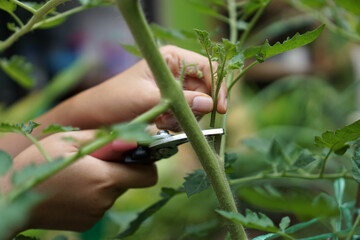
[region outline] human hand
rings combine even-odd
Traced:
[[[150,109],[159,103],[160,99],[160,92],[157,86],[152,73],[145,60],[141,61],[122,73],[103,83],[76,96],[72,101],[77,108],[79,118],[83,118],[88,125],[85,127],[93,127],[120,122],[128,121]],[[207,58],[196,53],[173,46],[166,46],[159,49],[162,54],[175,78],[179,77],[182,70],[182,62],[184,61],[187,65],[192,64],[197,64],[197,69],[201,71],[203,76],[199,76],[197,71],[187,71],[183,82],[184,94],[194,114],[198,117],[212,111],[213,107],[213,102],[210,96],[211,92],[211,75],[209,63]],[[158,128],[174,130],[178,130],[178,123],[169,111],[154,119]],[[227,93],[225,83],[223,83],[221,87],[218,100],[217,111],[225,114],[227,106],[226,97]],[[214,61],[213,66],[216,71],[217,64]]]
[[[101,219],[106,210],[112,206],[115,200],[129,188],[138,188],[151,186],[155,184],[157,180],[156,166],[152,164],[122,164],[123,157],[122,153],[136,147],[136,144],[126,144],[118,141],[114,141],[109,145],[93,154],[84,157],[37,186],[35,190],[48,196],[46,200],[38,205],[31,214],[27,228],[56,229],[61,230],[84,231],[88,229],[99,220]],[[76,153],[82,145],[91,141],[94,137],[95,131],[79,131],[77,132],[71,132],[54,134],[40,141],[40,143],[53,159],[60,157],[66,157]],[[18,171],[31,163],[42,164],[47,162],[35,146],[32,145],[17,156],[14,160],[14,170]],[[71,137],[78,140],[75,142],[63,141],[64,137]],[[102,159],[111,160],[106,162]],[[101,160],[93,156],[102,158]]]

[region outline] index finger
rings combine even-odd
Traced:
[[[183,60],[186,65],[192,64],[196,64],[198,69],[204,74],[200,77],[196,71],[186,73],[186,76],[201,79],[209,92],[204,92],[211,95],[211,93],[216,92],[216,88],[212,91],[212,72],[215,73],[217,69],[218,65],[216,62],[212,62],[211,66],[210,66],[208,58],[197,53],[174,46],[167,46],[160,48],[160,52],[161,52],[170,69],[175,77],[179,77],[183,64]],[[220,113],[225,113],[227,106],[227,87],[224,81],[221,85],[219,92],[217,106],[217,111]],[[216,87],[216,79],[214,76],[214,84]]]

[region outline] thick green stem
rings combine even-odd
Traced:
[[[237,13],[236,11],[237,9],[235,0],[227,0],[227,3],[229,15],[230,36],[230,40],[233,44],[234,43],[237,41],[238,37],[237,22]]]
[[[22,27],[3,42],[0,42],[0,53],[9,47],[17,40],[22,36],[32,30],[33,25],[40,21],[42,17],[46,15],[51,9],[69,0],[50,0],[34,13],[33,17]]]
[[[360,214],[359,214],[356,219],[354,225],[353,225],[351,230],[349,234],[347,235],[346,240],[351,240],[356,230],[356,229],[360,222]]]
[[[265,2],[256,13],[254,17],[251,20],[251,21],[248,26],[244,33],[242,35],[240,39],[240,42],[239,47],[242,48],[248,35],[260,17],[270,2],[272,0],[269,0]]]
[[[215,192],[220,204],[220,209],[231,212],[237,212],[235,202],[229,185],[221,170],[216,156],[210,147],[202,133],[200,128],[192,112],[185,99],[181,88],[174,78],[157,48],[149,28],[142,12],[139,2],[134,0],[117,0],[117,4],[132,33],[135,40],[154,75],[160,90],[163,100],[171,100],[171,110],[177,119],[187,135],[203,167],[206,172]],[[227,220],[226,223],[232,238],[233,239],[247,239],[244,229],[239,225]]]

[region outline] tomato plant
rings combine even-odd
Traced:
[[[255,150],[262,166],[247,172],[241,172],[242,163],[246,161],[240,153],[226,153],[228,134],[208,140],[202,135],[200,126],[191,111],[184,97],[181,85],[183,74],[177,80],[168,68],[158,49],[154,36],[166,40],[166,36],[175,37],[192,38],[196,37],[211,66],[213,61],[219,63],[217,68],[211,68],[212,84],[212,96],[215,105],[208,124],[209,128],[220,127],[229,132],[227,125],[232,107],[222,116],[215,111],[221,84],[226,82],[229,104],[237,85],[241,84],[244,76],[252,69],[272,57],[314,42],[326,28],[352,42],[360,42],[359,31],[359,3],[353,0],[339,1],[305,1],[285,0],[286,4],[303,12],[314,21],[320,22],[317,27],[301,34],[297,33],[283,41],[271,44],[265,39],[262,44],[253,45],[250,36],[272,0],[227,1],[213,0],[207,2],[197,1],[189,1],[190,5],[207,14],[229,25],[229,38],[224,38],[220,41],[214,41],[207,30],[195,29],[195,34],[185,34],[177,30],[167,30],[157,26],[149,27],[139,2],[135,0],[97,1],[80,1],[82,5],[60,14],[53,10],[65,0],[51,0],[41,5],[34,5],[14,0],[1,0],[0,7],[14,18],[15,23],[9,23],[8,27],[15,32],[6,39],[0,42],[0,51],[3,51],[28,32],[40,28],[51,27],[62,23],[68,15],[93,7],[111,4],[117,5],[128,25],[136,42],[136,46],[122,45],[128,50],[146,59],[155,77],[161,93],[161,101],[157,106],[128,123],[105,128],[95,141],[83,147],[77,154],[67,158],[54,160],[43,150],[31,133],[38,125],[31,121],[27,124],[13,124],[1,123],[0,128],[1,132],[14,132],[24,135],[38,147],[50,163],[37,167],[31,165],[20,172],[16,172],[12,182],[16,187],[11,193],[0,197],[0,218],[5,220],[0,227],[0,236],[5,236],[10,227],[24,221],[24,217],[40,198],[30,191],[37,185],[85,155],[103,146],[117,138],[125,139],[135,135],[141,138],[148,137],[144,132],[145,124],[159,114],[170,109],[177,119],[188,138],[203,168],[188,174],[182,187],[176,188],[162,188],[160,200],[139,213],[115,238],[120,239],[134,235],[143,223],[175,197],[186,193],[188,197],[203,193],[206,189],[211,188],[218,202],[218,207],[211,206],[214,213],[205,223],[184,230],[181,239],[187,239],[205,236],[210,232],[223,226],[227,239],[248,239],[244,228],[261,231],[255,239],[272,239],[276,238],[295,239],[314,239],[337,238],[356,239],[359,231],[358,225],[360,221],[358,213],[357,196],[347,197],[344,201],[345,189],[348,185],[355,189],[351,180],[360,181],[359,147],[358,142],[360,135],[360,122],[356,121],[334,132],[328,131],[315,138],[315,146],[306,147],[271,139],[246,139],[244,144]],[[10,59],[2,59],[0,65],[3,71],[24,87],[31,87],[33,81],[30,75],[31,67],[23,57],[15,56]],[[300,181],[333,181],[332,196],[324,189],[317,191],[309,187],[293,191],[290,181],[285,188],[270,182],[297,178]],[[243,205],[250,205],[268,212],[290,213],[275,221],[264,213],[243,209]],[[6,152],[1,152],[0,174],[5,174],[11,167],[11,158]],[[13,13],[18,6],[33,14],[28,22],[24,23]],[[52,125],[47,128],[44,134],[75,130],[72,128]],[[277,22],[258,30],[260,33],[275,29]],[[332,167],[328,167],[331,160],[344,162]],[[183,71],[193,68],[184,62]],[[78,72],[83,70],[83,66],[75,69]],[[255,184],[263,180],[264,186]],[[236,201],[239,196],[242,204]],[[320,231],[313,231],[320,226]]]

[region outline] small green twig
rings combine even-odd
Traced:
[[[14,19],[18,24],[21,28],[22,27],[24,26],[22,22],[13,12],[9,12],[9,13]]]
[[[267,0],[264,4],[263,2],[263,6],[260,7],[254,16],[251,20],[247,28],[243,33],[241,36],[239,46],[239,48],[242,48],[243,44],[244,46],[245,41],[249,34],[252,29],[264,11],[271,1],[272,0]]]
[[[331,179],[336,179],[341,178],[352,179],[353,181],[353,177],[351,173],[345,173],[347,172],[342,173],[324,174],[321,176],[318,174],[301,174],[295,173],[281,172],[279,173],[269,173],[271,174],[264,173],[260,173],[256,175],[235,179],[230,180],[230,184],[233,185],[242,184],[255,181],[267,179],[276,179],[291,178],[309,180]]]
[[[351,240],[356,230],[356,229],[360,222],[360,214],[358,214],[358,215],[353,226],[352,226],[351,230],[348,235],[347,234],[346,240]]]
[[[32,30],[34,30],[38,28],[42,25],[47,22],[55,21],[62,18],[67,17],[71,15],[79,12],[84,10],[88,8],[87,6],[83,5],[78,7],[77,7],[62,13],[60,13],[52,17],[50,17],[33,25]]]
[[[25,34],[32,30],[32,28],[37,22],[41,20],[41,18],[47,14],[51,9],[69,0],[50,0],[35,12],[32,18],[22,27],[5,40],[4,41],[0,41],[0,52],[11,46],[13,43]]]
[[[257,64],[260,63],[257,60],[255,61],[245,68],[231,83],[228,88],[228,92],[230,92],[235,83],[241,79],[248,70],[249,70]]]
[[[215,125],[217,110],[218,101],[218,97],[223,79],[225,68],[226,60],[226,56],[223,57],[225,58],[221,61],[222,63],[221,68],[219,73],[217,76],[217,80],[216,84],[215,95],[213,98],[214,102],[214,106],[211,115],[210,126],[212,129]]]
[[[301,4],[301,1],[288,0],[284,0],[284,1],[289,2],[296,8],[308,14],[313,18],[325,24],[327,28],[333,32],[341,35],[346,38],[356,42],[360,44],[360,37],[357,33],[348,31],[344,29],[339,27],[330,20],[325,14],[318,11],[313,8],[307,6],[303,4]]]
[[[164,112],[168,110],[170,106],[170,101],[166,100],[162,100],[158,105],[134,119],[130,122],[131,124],[138,123],[147,122],[152,120],[159,115]]]
[[[324,158],[321,163],[320,171],[319,172],[319,176],[321,177],[323,175],[325,168],[326,163],[329,157],[333,150],[333,148],[330,148],[327,154]]]
[[[188,67],[193,67],[197,66],[196,62],[195,64],[186,64],[186,63],[183,59],[182,61],[182,70],[180,75],[178,79],[181,86],[183,85],[183,82],[185,77],[186,71]]]
[[[38,11],[34,9],[26,4],[23,3],[17,0],[11,0],[11,1],[24,9],[32,13],[33,14],[34,14]]]
[[[39,141],[29,134],[25,134],[26,137],[37,147],[40,152],[45,158],[48,162],[52,162],[53,161],[52,159],[39,143]]]

